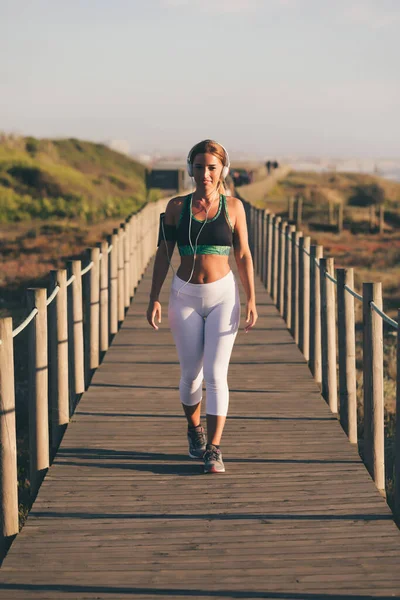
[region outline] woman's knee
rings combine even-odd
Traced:
[[[205,383],[207,388],[214,389],[225,389],[227,385],[227,370],[223,369],[215,369],[214,365],[210,368],[204,368],[204,377]]]
[[[181,380],[185,382],[185,384],[190,385],[196,385],[199,381],[203,379],[203,370],[201,366],[194,367],[196,366],[191,365],[186,368],[181,368]]]

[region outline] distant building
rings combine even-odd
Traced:
[[[165,169],[156,168],[151,169],[146,169],[146,186],[148,189],[152,188],[180,192],[185,189],[185,173],[184,169],[164,168]]]

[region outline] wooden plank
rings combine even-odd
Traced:
[[[354,595],[372,598],[399,595],[400,536],[388,508],[338,422],[324,402],[305,361],[259,280],[256,284],[260,321],[250,335],[238,334],[229,370],[230,410],[222,445],[227,471],[223,476],[202,476],[202,464],[187,457],[186,427],[179,400],[179,364],[166,316],[158,333],[150,330],[145,320],[152,264],[137,289],[127,316],[74,414],[26,524],[12,546],[0,573],[0,599],[91,598],[201,598],[336,597]],[[168,300],[168,284],[160,296],[165,314]]]

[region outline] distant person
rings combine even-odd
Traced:
[[[266,163],[266,166],[268,174],[270,174],[271,170],[271,162],[269,159]]]
[[[246,332],[250,331],[258,319],[255,300],[253,262],[249,248],[245,212],[241,200],[224,194],[224,180],[228,172],[229,156],[223,146],[212,140],[205,140],[192,147],[187,158],[188,173],[194,178],[195,190],[190,195],[173,198],[168,204],[164,219],[160,223],[160,237],[154,265],[152,285],[147,313],[148,322],[154,329],[158,329],[155,320],[161,321],[160,292],[168,270],[176,243],[181,257],[180,265],[172,280],[168,312],[169,323],[175,340],[181,368],[180,397],[188,424],[189,457],[204,460],[204,473],[221,473],[225,471],[220,444],[228,410],[229,396],[227,377],[230,358],[239,325],[240,309],[238,287],[228,261],[232,246],[241,281],[246,295]],[[207,441],[200,421],[203,377],[206,384]]]

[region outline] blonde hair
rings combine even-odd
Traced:
[[[223,147],[215,141],[207,139],[199,142],[194,146],[191,151],[189,157],[190,162],[193,166],[194,159],[197,154],[209,153],[217,157],[221,162],[223,166],[227,166],[228,162],[227,156],[225,151]],[[222,194],[226,193],[224,182],[222,174],[218,183],[217,188],[218,193]]]

